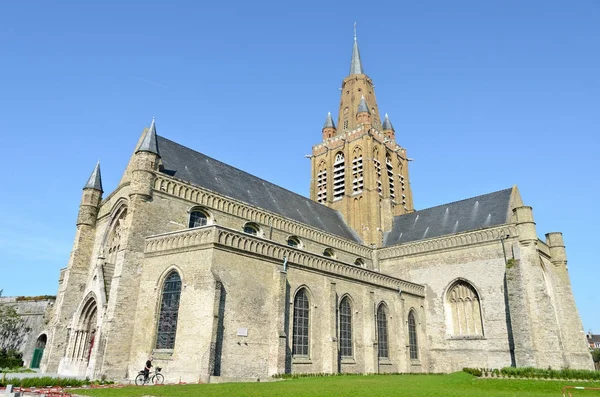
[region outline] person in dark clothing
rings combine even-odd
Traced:
[[[149,376],[150,370],[152,366],[153,357],[149,357],[149,358],[146,362],[144,370],[144,382],[146,382],[147,381]]]

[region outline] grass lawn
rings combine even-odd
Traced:
[[[562,386],[569,385],[591,387],[600,387],[600,383],[534,380],[488,379],[480,379],[463,372],[444,375],[392,375],[346,376],[305,378],[263,383],[238,383],[216,384],[127,387],[116,389],[75,390],[77,394],[102,397],[138,397],[145,396],[168,397],[201,396],[254,396],[258,397],[269,396],[319,397],[332,396],[361,396],[386,397],[390,396],[431,397],[443,396],[478,397],[551,396],[560,397]],[[573,396],[590,397],[600,396],[600,391],[572,390]]]

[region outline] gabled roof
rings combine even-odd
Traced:
[[[308,225],[334,235],[360,243],[360,239],[345,222],[341,214],[337,211],[231,166],[169,140],[161,136],[157,136],[163,168],[161,172],[185,181],[260,208]]]
[[[384,246],[388,246],[468,231],[509,223],[510,219],[510,202],[513,188],[507,189],[467,199],[434,207],[395,217],[391,231],[384,235]]]

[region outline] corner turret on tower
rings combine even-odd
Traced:
[[[371,114],[369,108],[365,99],[364,96],[362,96],[358,107],[356,115],[356,119],[358,124],[369,124],[371,121]]]
[[[323,140],[329,139],[335,135],[337,130],[333,120],[330,112],[329,111],[324,125],[322,130],[323,136]]]
[[[102,197],[103,190],[102,186],[100,166],[100,162],[98,161],[93,171],[83,189],[81,204],[77,220],[77,226],[84,225],[94,227],[96,223],[99,207]]]
[[[150,127],[145,132],[133,157],[133,164],[130,196],[139,195],[146,199],[152,197],[152,193],[155,177],[156,179],[155,171],[158,169],[160,157],[156,129],[155,119],[153,119]]]
[[[390,120],[389,119],[388,115],[386,112],[385,117],[382,125],[382,129],[386,137],[392,140],[395,140],[395,131],[393,126]]]

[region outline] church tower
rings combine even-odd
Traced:
[[[355,32],[349,75],[342,82],[340,103],[337,128],[332,117],[329,113],[322,130],[322,142],[313,147],[311,161],[312,173],[310,194],[312,199],[341,212],[346,220],[367,245],[382,246],[383,233],[391,229],[394,216],[414,211],[408,171],[408,160],[405,149],[395,142],[395,131],[387,114],[382,122],[376,99],[372,80],[364,73]]]

